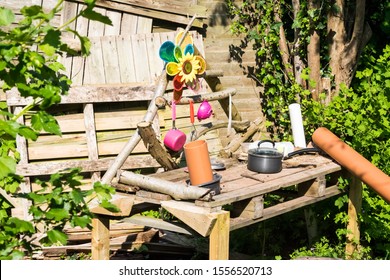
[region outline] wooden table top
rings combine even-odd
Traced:
[[[227,169],[214,171],[222,177],[220,183],[221,193],[210,198],[197,200],[193,203],[198,206],[214,208],[220,206],[265,194],[280,189],[288,187],[326,175],[341,170],[341,166],[330,159],[319,155],[302,155],[283,161],[283,168],[281,172],[272,174],[264,174],[255,172],[248,170],[246,161],[237,161],[232,163],[231,161],[225,164]],[[188,169],[182,168],[162,173],[154,174],[153,176],[174,182],[184,182],[189,179]]]

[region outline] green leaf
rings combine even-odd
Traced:
[[[0,179],[1,179],[9,175],[10,174],[14,174],[16,171],[16,161],[11,157],[7,156],[3,156],[1,157],[0,158]]]
[[[81,52],[84,56],[88,56],[90,53],[91,43],[88,37],[87,36],[83,36],[76,31],[77,30],[67,29],[67,31],[72,33],[80,40],[81,48]]]
[[[112,25],[112,22],[110,18],[99,13],[93,10],[92,7],[89,7],[82,11],[81,16],[82,16],[90,20],[98,21],[105,24],[110,25]]]
[[[64,209],[60,208],[51,208],[46,214],[47,218],[49,219],[53,219],[56,221],[61,221],[61,220],[69,218],[69,216],[70,216],[68,211]]]
[[[84,228],[91,224],[91,217],[84,215],[85,216],[77,217],[79,216],[74,216],[72,219],[74,226],[79,226],[83,228]]]
[[[24,16],[29,17],[33,17],[43,12],[42,7],[38,5],[35,5],[31,6],[24,6],[21,10],[21,12]]]
[[[18,131],[19,134],[27,139],[32,139],[30,140],[36,141],[38,137],[38,135],[34,130],[29,127],[25,126],[21,126]]]
[[[26,221],[13,217],[11,217],[7,222],[7,226],[11,227],[12,228],[17,232],[26,233],[34,233],[35,231],[33,226],[30,222]]]
[[[43,111],[39,111],[38,113],[33,115],[31,119],[31,124],[34,129],[38,131],[44,130],[47,132],[52,133],[56,135],[61,135],[61,130],[55,118],[49,114]]]
[[[66,234],[60,231],[53,229],[54,230],[49,230],[47,233],[47,235],[49,239],[52,244],[60,243],[63,245],[65,245],[67,242],[68,238]]]
[[[47,34],[45,35],[43,43],[38,47],[47,55],[51,56],[55,54],[56,50],[60,47],[61,43],[60,36],[61,38],[61,32],[58,30],[54,30],[50,29],[52,30],[48,30]]]
[[[13,12],[9,9],[2,7],[0,7],[0,26],[7,26],[9,25],[15,21],[15,16]]]

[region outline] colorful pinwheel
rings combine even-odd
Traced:
[[[175,42],[167,41],[162,44],[159,51],[160,56],[166,63],[166,71],[168,75],[173,76],[174,100],[179,100],[184,86],[196,92],[200,87],[199,77],[205,72],[206,66],[206,62],[200,55],[196,55],[194,46],[192,36],[187,34],[180,46],[179,43],[185,31],[180,31],[175,38]]]

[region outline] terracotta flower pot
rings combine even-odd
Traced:
[[[327,153],[331,157],[357,177],[363,182],[371,187],[389,203],[390,203],[390,177],[379,169],[348,145],[326,128],[320,127],[313,133],[312,138],[313,142],[321,149]]]
[[[200,185],[209,182],[213,180],[213,175],[207,144],[206,140],[195,140],[197,141],[190,142],[184,145],[184,149],[190,180],[191,185]]]

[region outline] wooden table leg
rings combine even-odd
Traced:
[[[359,243],[360,238],[360,234],[358,216],[361,210],[362,204],[362,184],[360,180],[352,175],[352,181],[350,187],[349,193],[348,214],[347,236],[346,251],[346,255],[347,259],[353,258],[353,254],[356,250]]]
[[[214,214],[216,216],[217,220],[210,234],[209,238],[210,242],[209,249],[209,260],[229,260],[229,244],[230,222],[230,211],[222,211]]]
[[[92,260],[109,260],[109,255],[110,251],[109,250],[110,246],[109,227],[110,220],[107,216],[96,215],[92,220],[92,237],[91,244]]]

